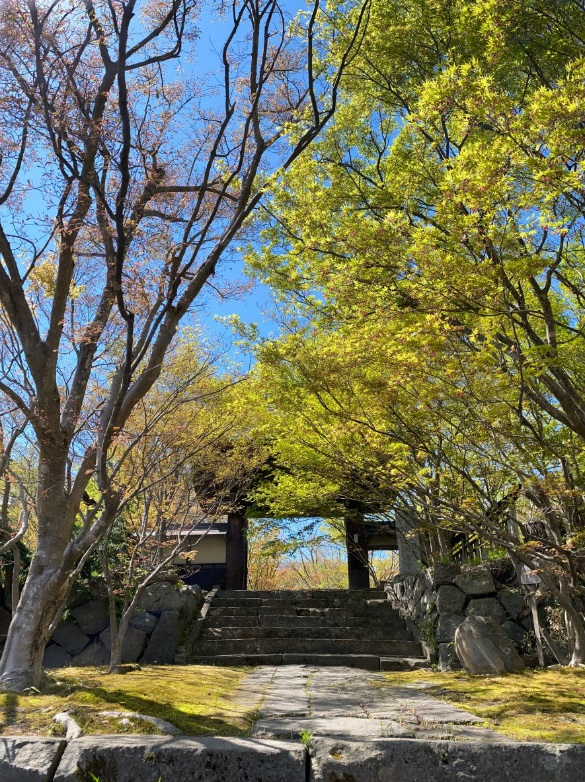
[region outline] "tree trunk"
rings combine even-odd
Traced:
[[[70,586],[69,575],[61,570],[40,569],[37,555],[33,560],[30,573],[22,592],[18,606],[12,618],[0,664],[0,684],[3,689],[15,691],[22,691],[30,687],[39,687],[42,677],[42,664],[45,647],[49,639],[51,623],[67,596]]]
[[[64,490],[65,478],[66,448],[55,448],[41,453],[38,474],[37,507],[38,529],[37,548],[30,567],[28,575],[10,625],[0,665],[0,685],[7,690],[20,691],[32,686],[39,687],[42,677],[42,663],[45,646],[49,640],[52,623],[67,597],[71,587],[71,574],[75,566],[64,561],[73,526],[74,514],[69,506],[69,498]]]

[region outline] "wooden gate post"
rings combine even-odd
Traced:
[[[227,570],[226,583],[226,588],[234,590],[247,590],[247,557],[248,553],[247,538],[247,522],[244,513],[233,512],[227,514],[226,553],[226,566]]]
[[[363,514],[353,513],[344,518],[347,554],[349,589],[369,589],[370,583],[370,574],[368,564],[367,536],[364,521]]]

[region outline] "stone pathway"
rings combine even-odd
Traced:
[[[320,668],[315,666],[291,665],[287,666],[258,666],[244,681],[238,695],[238,700],[258,709],[258,716],[252,735],[258,738],[291,738],[320,736],[367,740],[382,738],[403,738],[475,740],[486,741],[513,741],[493,731],[480,727],[481,719],[461,709],[454,707],[428,695],[425,690],[432,684],[423,680],[408,685],[394,686],[381,674],[353,668],[337,667]]]

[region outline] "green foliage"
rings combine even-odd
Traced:
[[[585,330],[585,113],[585,20],[580,2],[472,0],[387,2],[375,1],[364,46],[347,74],[335,121],[311,155],[299,158],[276,189],[262,222],[263,248],[249,250],[250,271],[274,290],[286,328],[280,339],[258,343],[258,377],[272,414],[270,428],[276,465],[274,479],[257,489],[262,503],[277,515],[314,511],[340,515],[349,503],[374,510],[395,505],[412,508],[434,542],[433,553],[447,554],[450,533],[468,532],[486,539],[498,554],[507,552],[544,570],[556,584],[563,573],[574,596],[582,595],[585,565],[578,542],[585,527],[584,479],[585,455]],[[330,24],[342,25],[340,8]]]

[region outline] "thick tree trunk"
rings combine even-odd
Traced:
[[[42,664],[45,647],[49,639],[51,623],[70,590],[70,581],[68,575],[62,571],[40,570],[37,556],[31,565],[31,571],[22,592],[20,600],[10,625],[0,665],[0,687],[8,690],[21,691],[29,687],[39,687],[42,677]]]
[[[21,596],[12,619],[0,665],[0,687],[15,691],[21,691],[31,686],[38,687],[42,678],[42,662],[45,648],[50,636],[51,625],[70,592],[72,567],[68,567],[64,560],[72,530],[74,514],[69,506],[69,498],[65,490],[65,467],[67,450],[65,446],[48,449],[41,453],[39,462],[37,500],[38,535],[37,546]]]

